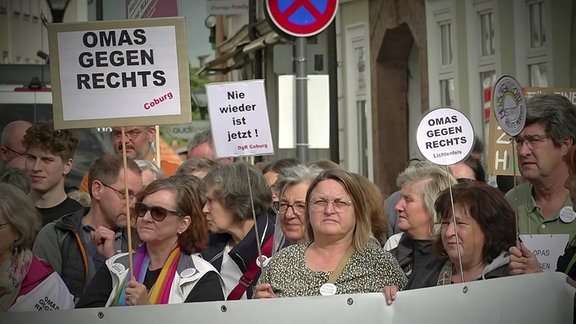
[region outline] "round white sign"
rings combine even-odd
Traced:
[[[443,165],[451,165],[459,162],[465,159],[473,148],[474,140],[474,133],[472,125],[466,116],[458,110],[448,107],[442,107],[430,111],[423,117],[418,126],[417,131],[417,142],[419,150],[426,159],[436,164]]]
[[[498,123],[504,132],[510,136],[515,136],[519,134],[524,127],[526,118],[526,101],[520,85],[512,76],[503,76],[495,83],[493,94],[493,112]]]

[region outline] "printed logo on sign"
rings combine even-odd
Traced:
[[[522,89],[518,82],[513,78],[509,76],[504,76],[498,80],[494,87],[494,111],[496,119],[503,131],[510,136],[515,136],[519,134],[524,127],[526,116],[526,104]]]

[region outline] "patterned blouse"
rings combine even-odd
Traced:
[[[385,251],[375,242],[370,242],[362,252],[354,251],[347,264],[334,284],[337,288],[337,294],[348,294],[378,292],[383,287],[389,285],[396,285],[401,289],[407,284],[407,278],[396,260],[389,252]],[[264,275],[266,282],[270,283],[277,297],[289,297],[312,296],[320,295],[320,287],[327,282],[331,273],[330,271],[313,271],[306,267],[304,254],[310,243],[303,243],[284,248],[273,257],[266,268]]]

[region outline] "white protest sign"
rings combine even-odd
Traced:
[[[465,159],[473,148],[474,140],[474,133],[472,125],[466,116],[458,110],[447,107],[442,107],[430,111],[423,117],[418,126],[417,131],[417,144],[420,151],[425,158],[431,162],[441,165],[449,165],[457,163]]]
[[[493,107],[494,115],[498,123],[504,132],[510,136],[515,136],[519,134],[524,127],[526,116],[526,101],[520,84],[511,76],[503,76],[495,83],[493,94]]]
[[[214,83],[206,85],[206,90],[214,145],[217,157],[246,156],[274,154],[270,128],[263,80],[250,80],[252,81]]]
[[[525,246],[535,255],[539,262],[543,271],[556,271],[557,259],[564,254],[564,250],[569,240],[569,234],[527,234],[519,236]]]
[[[55,128],[65,128],[167,124],[190,123],[191,117],[189,75],[184,30],[184,19],[180,18],[166,18],[80,23],[52,24],[49,31],[50,43],[51,69],[54,97],[54,118]]]

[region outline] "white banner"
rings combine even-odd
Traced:
[[[399,292],[396,301],[391,305],[386,305],[383,294],[378,293],[277,299],[192,303],[187,304],[100,308],[64,311],[45,312],[40,316],[37,312],[14,313],[0,313],[0,322],[14,324],[40,324],[49,323],[72,324],[80,323],[87,324],[119,323],[158,324],[160,318],[175,323],[245,324],[296,323],[431,323],[502,324],[519,323],[526,324],[537,323],[572,324],[575,289],[566,283],[564,274],[553,272],[510,277]]]

